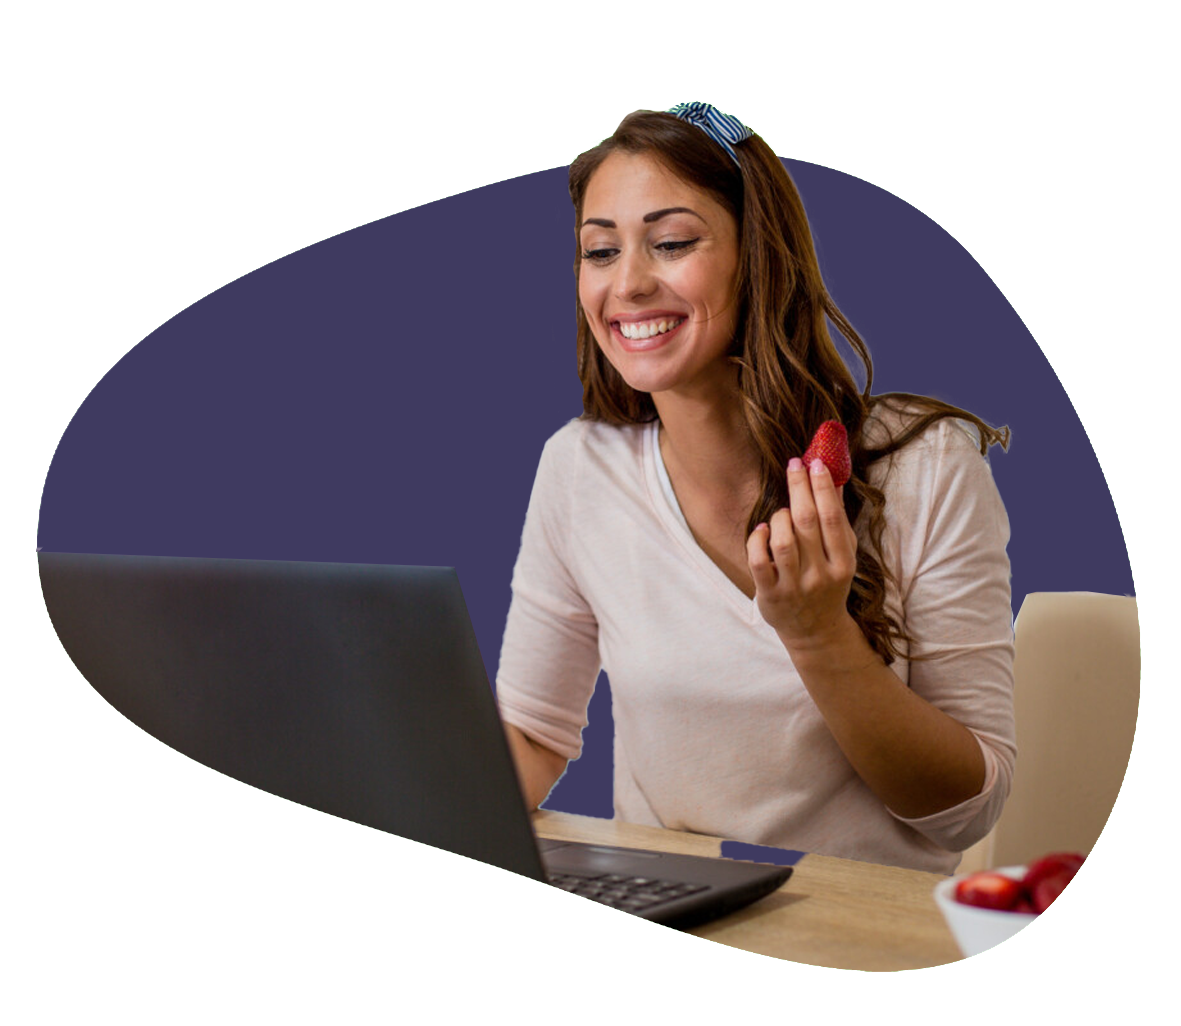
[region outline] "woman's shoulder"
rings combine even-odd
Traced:
[[[624,451],[636,451],[650,429],[651,424],[625,425],[616,425],[580,417],[570,420],[551,436],[545,444],[545,452],[548,457],[567,461],[577,459],[587,454],[594,454],[606,456]]]
[[[949,414],[929,423],[910,438],[905,437],[922,424],[923,418],[930,412],[913,402],[877,402],[863,423],[862,434],[863,446],[872,450],[886,448],[901,440],[906,439],[891,455],[895,461],[900,459],[911,460],[948,452],[973,453],[981,459],[981,436],[976,424]]]
[[[648,424],[618,426],[577,417],[563,425],[546,441],[538,464],[536,483],[544,492],[564,492],[568,498],[573,491],[585,495],[624,479],[633,479],[640,471],[643,462],[644,442],[651,428]]]
[[[975,424],[952,416],[944,416],[924,426],[913,437],[906,439],[907,433],[921,425],[925,410],[913,407],[876,409],[871,420],[867,420],[863,437],[874,447],[882,447],[906,438],[899,448],[880,458],[869,467],[869,480],[885,494],[888,508],[892,508],[896,517],[939,505],[951,494],[981,493],[995,490],[988,458],[981,452],[980,434]]]
[[[558,510],[565,517],[575,510],[599,506],[606,494],[634,489],[642,476],[644,444],[650,425],[616,426],[577,417],[563,425],[545,443],[537,468],[531,501],[537,508]]]

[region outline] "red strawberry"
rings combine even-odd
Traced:
[[[1037,860],[1028,867],[1022,883],[1036,912],[1043,912],[1067,886],[1083,863],[1084,856],[1073,853],[1054,853]]]
[[[1031,889],[1043,878],[1061,873],[1065,873],[1072,877],[1083,864],[1085,856],[1074,853],[1052,853],[1041,858],[1032,863],[1027,867],[1023,882],[1026,887]]]
[[[1067,886],[1073,877],[1063,872],[1059,872],[1042,878],[1030,890],[1030,900],[1035,911],[1040,913],[1045,911]]]
[[[827,466],[836,488],[844,485],[851,477],[852,469],[846,429],[839,421],[831,420],[821,424],[803,456],[804,467],[809,467],[814,460],[819,459]]]
[[[995,872],[976,872],[962,879],[955,888],[955,899],[964,904],[996,910],[1012,910],[1024,897],[1024,889],[1021,882]]]

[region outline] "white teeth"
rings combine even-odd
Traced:
[[[621,334],[626,338],[636,340],[647,339],[658,334],[664,333],[676,327],[683,322],[684,318],[674,318],[676,319],[636,323],[619,323],[618,327]]]

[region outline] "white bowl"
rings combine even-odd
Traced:
[[[935,887],[934,897],[965,958],[980,953],[1008,939],[1037,918],[1037,914],[987,909],[959,903],[954,896],[956,885],[970,874],[965,874],[944,880]],[[1019,880],[1026,874],[1024,865],[989,870]]]

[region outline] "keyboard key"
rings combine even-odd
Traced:
[[[705,885],[695,884],[644,877],[630,877],[617,874],[599,874],[591,876],[564,874],[554,874],[550,881],[556,887],[624,911],[637,912],[709,889]]]

